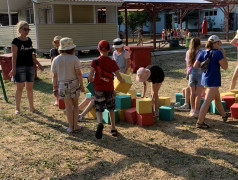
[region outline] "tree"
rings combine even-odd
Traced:
[[[138,26],[142,25],[142,26],[147,22],[152,22],[152,18],[149,12],[145,10],[141,12],[129,12],[127,13],[128,21],[128,27],[131,32],[132,32],[133,36],[133,43],[134,41],[134,33],[137,29]],[[123,21],[125,24],[125,14],[126,13],[122,12],[121,15],[123,17]]]
[[[213,30],[213,26],[217,23],[215,23],[215,18],[213,18],[209,17],[207,20],[209,27],[210,30]]]

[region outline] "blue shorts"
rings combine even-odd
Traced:
[[[34,82],[35,76],[35,70],[33,66],[18,66],[20,67],[16,67],[16,69],[15,82],[19,83],[24,82]]]
[[[192,87],[193,86],[198,86],[196,87],[202,86],[201,83],[202,76],[202,72],[201,69],[198,69],[192,68],[191,73],[190,71],[189,77],[188,86]]]

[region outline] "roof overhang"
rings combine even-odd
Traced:
[[[203,3],[207,4],[211,3],[211,2],[203,0],[124,0],[124,2],[128,2],[143,3],[149,3],[147,2],[152,3],[201,3],[205,4]]]
[[[26,6],[27,3],[32,2],[31,0],[8,0],[10,8],[11,13],[16,13],[22,8],[25,6]],[[7,0],[0,0],[0,13],[8,13],[8,9]]]
[[[118,6],[122,5],[123,1],[124,0],[33,0],[34,2],[39,3],[56,4],[63,4],[80,5],[111,5]]]

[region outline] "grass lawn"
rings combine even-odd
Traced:
[[[15,106],[14,95],[15,88],[13,82],[5,82],[9,103],[5,103],[1,90],[0,93],[0,121],[1,125],[0,136],[0,179],[88,179],[186,179],[238,179],[238,121],[230,118],[227,123],[223,123],[220,115],[207,114],[206,119],[207,123],[211,125],[211,129],[207,130],[203,130],[195,128],[196,119],[190,118],[187,112],[175,112],[175,117],[174,121],[168,122],[155,119],[155,125],[148,127],[141,127],[137,125],[132,125],[126,122],[121,122],[116,125],[121,135],[114,137],[110,135],[110,125],[105,125],[103,138],[100,140],[95,139],[96,120],[89,119],[79,124],[85,127],[83,132],[71,134],[66,133],[67,122],[63,111],[54,106],[54,97],[52,93],[52,85],[50,67],[45,67],[45,72],[38,72],[39,79],[35,81],[34,90],[35,107],[44,113],[40,115],[29,113],[25,90],[23,94],[21,107],[22,114],[17,116],[13,114]],[[160,96],[167,96],[171,97],[171,102],[175,102],[175,93],[181,92],[182,88],[187,86],[187,82],[185,78],[185,53],[174,54],[152,57],[152,64],[158,64],[164,69],[166,77],[159,93]],[[227,92],[228,90],[233,72],[236,65],[236,47],[226,51],[229,62],[229,68],[226,72],[222,70],[222,85],[220,92]],[[142,84],[135,82],[135,74],[132,74],[133,84],[132,88],[141,93]],[[83,72],[88,72],[90,63],[83,63]],[[80,102],[86,95],[82,93],[80,97]],[[149,96],[150,92],[149,90],[146,95]]]

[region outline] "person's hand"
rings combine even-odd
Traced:
[[[42,71],[44,71],[44,67],[40,64],[39,63],[38,68]]]
[[[186,80],[190,79],[189,78],[189,75],[187,73],[186,75]]]
[[[54,90],[53,93],[56,98],[58,97],[58,90]]]
[[[226,56],[226,53],[224,49],[222,48],[220,48],[220,49],[223,54],[223,56]]]
[[[9,73],[8,75],[11,77],[16,75],[16,69],[12,69]]]
[[[123,79],[119,82],[124,83],[126,82],[125,79]]]
[[[80,86],[80,90],[81,92],[85,92],[84,86]]]

